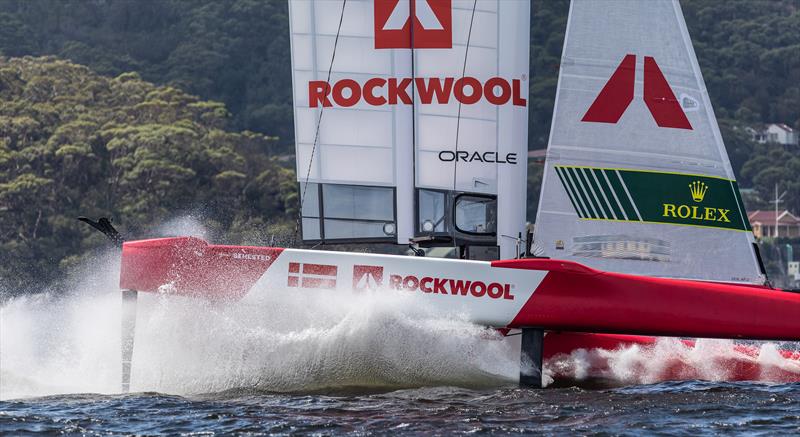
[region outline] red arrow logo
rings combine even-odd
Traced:
[[[414,49],[433,49],[452,48],[452,0],[374,0],[374,15],[375,49],[393,49],[412,48],[412,38]]]
[[[634,96],[634,88],[636,55],[628,54],[624,58],[580,121],[587,122],[617,123],[632,101]],[[645,103],[659,127],[686,129],[693,129],[668,83],[653,57],[646,56],[644,66],[644,99]]]

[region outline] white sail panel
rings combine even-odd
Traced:
[[[297,177],[305,197],[303,204],[303,240],[390,240],[403,242],[412,236],[413,187],[411,158],[413,150],[410,134],[411,106],[397,105],[374,105],[354,93],[355,87],[336,87],[337,83],[362,85],[371,80],[387,80],[411,75],[411,56],[392,50],[375,50],[373,2],[364,0],[333,1],[291,0],[289,4],[292,53]],[[376,89],[374,94],[386,96],[385,90]],[[344,187],[329,189],[328,185],[340,185]]]
[[[718,126],[677,0],[620,0],[612,2],[573,0],[570,10],[536,228],[536,243],[548,257],[572,259],[601,269],[648,275],[709,280],[759,283],[764,281],[752,245],[753,239]]]
[[[529,5],[527,1],[453,1],[453,47],[449,50],[415,50],[415,76],[420,77],[450,77],[458,80],[463,79],[483,87],[478,93],[484,93],[487,81],[496,77],[494,92],[502,97],[503,104],[494,104],[484,95],[467,105],[452,97],[447,103],[435,102],[431,104],[417,102],[415,114],[417,118],[417,164],[416,183],[418,187],[498,194],[498,172],[507,171],[517,166],[524,166],[527,149],[527,120],[521,124],[515,122],[513,112],[527,115],[527,102],[514,104],[514,84],[518,87],[518,98],[527,100],[529,57]],[[515,130],[523,141],[510,144],[498,143],[501,128]],[[513,111],[501,120],[500,113],[505,107]],[[525,200],[516,193],[504,192],[503,195]],[[513,154],[512,163],[505,162],[509,153]],[[466,92],[471,94],[475,88],[467,85]],[[453,154],[458,151],[462,153],[454,159]]]
[[[514,241],[503,242],[500,235],[516,236],[524,231],[527,145],[527,101],[529,58],[529,2],[525,0],[332,0],[328,1],[290,0],[297,171],[303,194],[304,240],[393,238],[400,244],[417,235],[443,243],[514,246]],[[333,203],[352,206],[347,211],[333,207]],[[348,188],[328,189],[328,185],[342,185]],[[391,212],[388,216],[374,213],[379,210]],[[312,200],[307,187],[316,191]],[[504,256],[516,255],[509,249]]]
[[[394,77],[405,68],[394,65],[393,52],[374,50],[370,1],[348,1],[343,17],[341,12],[344,2],[334,0],[325,2],[296,0],[289,3],[292,17],[292,52],[296,129],[298,178],[304,180],[310,167],[309,182],[355,183],[395,185],[394,152],[395,146],[392,135],[395,119],[395,112],[410,109],[396,106],[372,106],[362,100],[350,107],[330,106],[323,110],[321,102],[310,100],[311,83],[326,81],[330,69],[330,84],[343,79],[362,80]],[[352,171],[352,163],[364,158],[365,153],[371,168],[369,172]],[[310,163],[318,123],[319,127],[314,163]],[[340,15],[342,24],[337,43],[336,38]],[[406,59],[405,69],[410,69],[410,59]],[[351,162],[342,168],[341,162]],[[332,57],[336,45],[336,58]],[[327,159],[322,159],[320,155],[327,155]]]
[[[483,194],[497,197],[496,233],[501,249],[500,257],[515,257],[515,243],[512,238],[524,233],[527,171],[527,105],[529,60],[530,4],[525,0],[461,0],[452,3],[453,40],[450,50],[414,50],[414,76],[422,78],[452,78],[453,96],[446,101],[435,100],[431,102],[416,101],[415,109],[416,137],[415,176],[417,188]],[[457,229],[462,229],[457,216],[454,221]],[[455,98],[456,91],[466,99]],[[423,222],[429,218],[420,216],[418,221]]]

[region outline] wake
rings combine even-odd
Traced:
[[[647,384],[678,380],[731,381],[751,381],[769,383],[789,383],[800,382],[800,349],[796,342],[785,342],[781,344],[762,342],[743,345],[730,340],[700,339],[693,346],[675,338],[659,338],[653,346],[631,345],[614,350],[582,349],[553,357],[545,363],[545,372],[550,379],[577,383],[595,381],[611,386]]]

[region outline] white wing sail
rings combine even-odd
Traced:
[[[433,240],[500,245],[504,256],[513,256],[514,241],[500,236],[516,236],[524,230],[527,165],[527,106],[530,9],[527,0],[290,0],[290,7],[298,182],[305,193],[303,203],[303,240],[346,240],[407,242],[412,237],[428,236]]]
[[[394,240],[411,237],[410,220],[401,221],[395,199],[404,209],[412,206],[411,156],[413,152],[410,140],[411,107],[402,105],[373,105],[360,95],[354,95],[354,84],[364,84],[370,80],[387,81],[392,78],[411,76],[411,60],[408,55],[389,50],[374,50],[373,2],[333,0],[325,1],[293,0],[289,2],[292,55],[297,173],[303,198],[302,227],[304,240]]]
[[[541,197],[536,224],[536,243],[547,256],[578,261],[605,270],[656,276],[732,282],[763,283],[764,279],[753,246],[753,237],[678,1],[674,0],[619,0],[612,2],[573,0],[569,15]]]

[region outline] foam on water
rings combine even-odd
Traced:
[[[579,381],[591,378],[601,379],[618,384],[647,384],[675,380],[693,380],[716,381],[748,380],[764,382],[800,382],[800,351],[797,344],[785,343],[781,345],[783,350],[796,350],[792,359],[784,357],[775,343],[753,344],[752,354],[745,354],[737,350],[733,341],[716,339],[701,339],[696,341],[693,347],[675,338],[659,338],[653,346],[632,345],[611,351],[598,349],[591,350],[579,349],[568,355],[555,357],[547,363],[547,375]]]
[[[31,292],[4,303],[0,309],[0,399],[21,396],[30,396],[60,393],[101,392],[116,391],[112,381],[120,378],[120,294],[118,290],[118,274],[119,256],[111,253],[106,264],[91,270],[85,269],[75,275],[83,279],[65,292]]]

